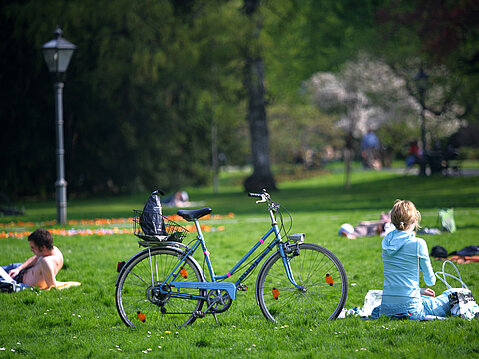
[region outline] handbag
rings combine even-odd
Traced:
[[[451,314],[468,320],[471,320],[475,318],[479,318],[479,306],[473,296],[471,291],[463,281],[457,268],[450,260],[445,260],[442,267],[442,272],[435,272],[436,277],[442,281],[451,292],[448,297],[451,308]],[[446,276],[453,278],[461,283],[461,288],[453,288],[447,281]],[[445,272],[445,267],[446,263],[450,263],[456,271],[458,277]]]

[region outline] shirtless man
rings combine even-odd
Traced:
[[[26,260],[24,263],[17,263],[2,267],[8,272],[8,274],[19,283],[22,283],[27,286],[36,287],[43,289],[48,289],[52,287],[58,287],[63,282],[57,282],[56,275],[63,265],[63,256],[59,249],[53,245],[53,239],[51,233],[45,229],[39,228],[29,235],[28,239],[31,250],[35,255]]]

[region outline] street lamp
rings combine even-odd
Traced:
[[[65,225],[66,221],[67,198],[66,193],[67,182],[65,180],[64,151],[63,126],[63,112],[62,97],[63,89],[62,74],[66,71],[72,55],[76,46],[65,39],[61,37],[62,31],[58,26],[53,33],[56,37],[42,46],[42,51],[49,70],[56,75],[54,87],[55,95],[56,140],[57,180],[55,183],[56,191],[57,213],[57,222]]]
[[[421,109],[421,132],[422,152],[422,156],[420,164],[420,175],[426,175],[426,163],[425,159],[426,151],[426,139],[425,116],[425,94],[427,89],[428,81],[429,76],[424,72],[422,66],[421,66],[418,72],[413,79],[415,82],[419,96],[419,98]]]

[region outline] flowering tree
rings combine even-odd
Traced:
[[[383,138],[383,144],[389,146],[402,146],[409,140],[408,136],[417,137],[421,107],[412,83],[412,75],[405,71],[393,69],[381,60],[361,53],[356,60],[347,62],[341,71],[337,73],[325,72],[317,73],[306,83],[312,102],[326,112],[337,114],[338,118],[336,125],[345,131],[346,141],[346,148],[345,159],[350,158],[351,146],[348,146],[353,138],[358,138],[366,133],[369,128],[376,129],[383,127],[389,127],[395,123],[402,123],[406,133],[397,144],[397,138]],[[441,83],[432,83],[429,92],[429,98],[425,113],[431,139],[449,136],[457,130],[461,123],[460,116],[463,111],[461,107],[448,101],[445,95],[448,91]],[[431,77],[443,78],[445,69],[437,68],[431,68]],[[349,185],[349,178],[347,174],[346,185]],[[350,165],[346,163],[346,174]]]

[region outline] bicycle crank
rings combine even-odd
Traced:
[[[207,300],[208,308],[204,311],[207,312],[210,310],[214,313],[220,313],[224,312],[229,309],[232,303],[232,299],[231,298],[226,290],[210,290],[207,296]]]

